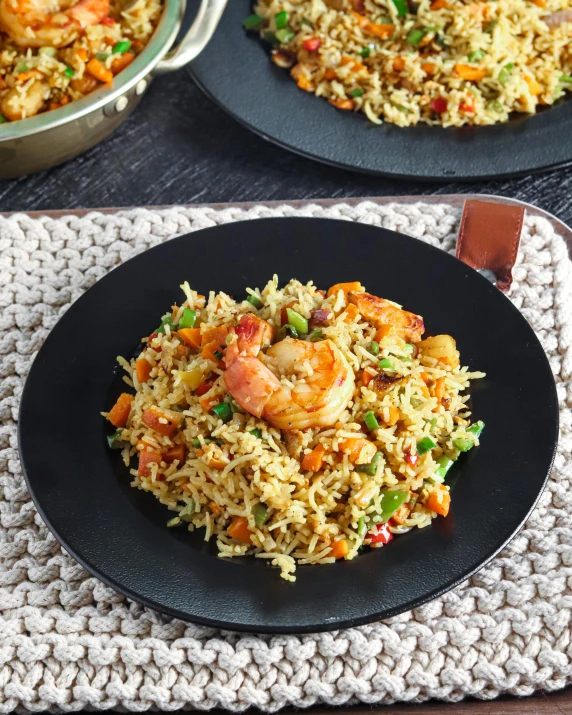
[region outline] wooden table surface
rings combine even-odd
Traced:
[[[203,96],[184,71],[156,80],[138,109],[111,138],[86,154],[65,165],[27,178],[0,182],[0,212],[33,211],[131,206],[285,200],[330,199],[369,196],[397,196],[425,194],[480,193],[495,194],[525,201],[550,212],[567,224],[572,224],[572,167],[539,176],[470,184],[442,184],[401,181],[355,174],[317,164],[269,144],[237,124]],[[503,698],[497,701],[469,701],[458,704],[431,703],[417,706],[402,705],[377,708],[357,708],[337,710],[336,715],[374,712],[380,715],[535,715],[572,715],[572,689],[548,695],[539,693],[527,699]],[[326,715],[333,710],[311,709],[312,715]]]

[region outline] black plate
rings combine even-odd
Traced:
[[[270,62],[268,48],[251,34],[247,35],[242,28],[242,20],[252,12],[251,0],[230,0],[215,34],[206,49],[190,66],[191,75],[208,96],[238,121],[270,141],[305,156],[340,167],[379,175],[430,180],[467,180],[516,176],[556,167],[572,161],[572,140],[568,128],[572,119],[572,101],[562,101],[556,106],[531,117],[522,115],[506,124],[486,127],[441,128],[422,125],[402,129],[388,123],[375,127],[364,115],[337,110],[325,101],[298,89],[286,71]]]
[[[23,393],[19,424],[20,452],[28,486],[43,518],[66,549],[91,572],[127,596],[170,615],[226,628],[273,632],[308,632],[362,624],[410,609],[452,588],[488,561],[518,531],[540,495],[553,461],[557,437],[558,417],[555,386],[546,356],[526,320],[493,285],[458,260],[417,240],[383,229],[342,221],[295,218],[257,220],[214,227],[172,240],[133,258],[104,277],[68,310],[52,331],[33,364]],[[390,298],[423,315],[429,332],[451,333],[457,340],[464,364],[487,372],[487,379],[476,382],[472,395],[474,415],[487,423],[480,447],[463,456],[451,472],[452,506],[449,517],[437,519],[429,528],[410,532],[380,550],[367,551],[351,562],[298,568],[296,584],[286,583],[268,563],[252,558],[227,561],[216,557],[215,546],[202,542],[202,535],[165,528],[170,513],[150,495],[128,487],[130,479],[117,454],[106,447],[106,426],[99,412],[108,409],[124,385],[114,371],[116,355],[131,355],[141,337],[150,333],[166,308],[183,296],[178,287],[187,278],[198,291],[223,290],[240,298],[246,286],[262,286],[277,270],[284,281],[293,277],[325,287],[339,281],[359,279],[373,292]]]

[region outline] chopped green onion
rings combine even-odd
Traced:
[[[378,364],[379,369],[386,369],[390,370],[394,368],[391,362],[388,358],[382,358]]]
[[[40,55],[48,56],[53,58],[54,57],[55,57],[57,53],[57,49],[54,47],[48,47],[47,46],[39,48],[38,53]]]
[[[95,53],[95,58],[99,61],[103,63],[107,60],[110,55],[109,54],[109,53],[102,52],[99,52]]]
[[[72,68],[68,66],[67,66],[64,72],[65,75],[70,78],[74,76],[75,74],[75,70]]]
[[[362,536],[366,531],[366,527],[365,518],[363,515],[358,521],[358,525],[357,530],[358,536]]]
[[[178,327],[186,329],[194,327],[196,320],[196,311],[188,308],[185,308],[182,316],[178,323]]]
[[[514,68],[514,63],[508,63],[501,69],[498,75],[498,79],[499,83],[503,85],[503,86],[507,84],[510,78],[512,69]]]
[[[360,88],[356,88],[350,92],[350,96],[355,98],[356,97],[360,97],[364,94],[364,90]]]
[[[277,48],[280,44],[276,36],[273,32],[269,31],[267,31],[262,36],[263,40],[270,44],[273,48]]]
[[[485,426],[485,424],[483,421],[479,420],[472,425],[467,429],[467,432],[472,434],[476,437],[479,438]]]
[[[359,55],[363,58],[367,58],[370,57],[371,52],[371,48],[369,46],[365,46],[359,51]]]
[[[381,451],[377,451],[372,459],[370,463],[364,464],[359,464],[355,465],[355,470],[361,473],[364,473],[370,476],[375,476],[377,469],[378,463],[383,455]]]
[[[23,73],[29,71],[30,67],[29,66],[26,62],[22,61],[16,64],[15,71],[17,73]]]
[[[287,43],[291,41],[295,36],[296,34],[290,27],[287,27],[277,30],[275,34],[277,39],[282,43]]]
[[[323,339],[323,333],[322,329],[317,328],[319,329],[314,329],[308,336],[308,340],[312,342],[315,342]]]
[[[289,324],[285,324],[285,325],[281,327],[278,331],[277,336],[277,341],[283,340],[286,336],[289,331],[293,338],[299,338],[299,334],[297,330],[293,325]]]
[[[111,449],[121,449],[123,446],[121,437],[122,433],[122,429],[120,428],[110,435],[107,435],[107,439],[108,445]]]
[[[453,443],[456,449],[457,449],[461,452],[466,452],[470,450],[475,444],[474,439],[471,434],[470,437],[464,438],[458,438],[453,440]]]
[[[443,48],[447,47],[447,42],[446,44],[445,39],[441,34],[437,34],[434,39],[435,43],[440,47]]]
[[[262,527],[266,521],[268,517],[268,508],[263,503],[258,503],[252,508],[252,512],[254,516],[255,523],[258,528]]]
[[[181,523],[181,519],[177,516],[167,521],[167,527],[171,528],[176,526],[180,524]]]
[[[191,440],[191,444],[193,448],[197,449],[201,447],[201,442],[199,439],[195,438],[196,439]]]
[[[413,359],[409,356],[401,356],[400,359],[405,362],[411,362],[412,360]]]
[[[436,447],[436,444],[430,437],[426,436],[421,439],[417,444],[417,454],[422,455]]]
[[[406,343],[404,347],[405,352],[409,353],[413,352],[414,348],[414,345],[407,343]]]
[[[478,49],[469,53],[467,57],[470,62],[479,62],[484,57],[486,53],[482,49]]]
[[[563,75],[559,77],[559,82],[563,83],[568,84],[572,83],[572,75]]]
[[[6,117],[1,113],[0,114],[0,124],[5,123],[8,121]]]
[[[281,11],[276,14],[274,18],[276,27],[278,29],[282,29],[287,27],[288,21],[288,15],[286,11]]]
[[[417,47],[423,38],[425,34],[425,30],[413,29],[408,34],[406,39],[407,43],[415,47]]]
[[[379,353],[380,347],[378,342],[376,341],[371,341],[368,347],[368,350],[372,355],[377,356]]]
[[[213,353],[213,354],[216,358],[220,360],[223,359],[224,356],[222,352],[218,350],[214,350]]]
[[[252,305],[257,309],[259,310],[263,307],[263,303],[262,302],[257,296],[253,295],[248,295],[246,299]]]
[[[406,0],[393,0],[393,4],[394,4],[397,11],[398,16],[401,17],[406,17],[408,8]]]
[[[225,422],[231,419],[232,415],[232,411],[228,402],[222,402],[212,408],[212,412],[216,414],[221,420]]]
[[[377,420],[373,411],[369,411],[364,414],[364,421],[367,428],[371,431],[378,430],[380,426]]]
[[[264,17],[258,14],[254,14],[244,19],[243,24],[244,30],[257,30],[261,26],[264,21]]]
[[[166,333],[165,326],[168,325],[172,331],[174,329],[174,325],[171,314],[166,314],[162,319],[162,324],[153,332],[160,333]]]
[[[435,473],[439,478],[444,479],[451,466],[454,464],[454,460],[451,459],[445,455],[441,455],[435,460],[439,466]]]
[[[290,308],[287,308],[286,311],[288,318],[288,324],[293,326],[298,332],[300,334],[304,335],[308,333],[308,323],[307,319],[295,311]]]
[[[124,40],[119,42],[115,44],[112,50],[112,54],[123,54],[127,52],[130,48],[132,43],[128,40]]]
[[[229,403],[231,410],[232,413],[237,413],[241,412],[240,406],[238,404],[233,398],[229,398]]]
[[[262,437],[262,433],[261,429],[257,428],[253,429],[248,432],[253,435],[257,438],[259,439]]]
[[[489,102],[487,106],[487,108],[493,111],[500,113],[504,112],[504,108],[502,104],[499,100],[494,100],[490,102]]]
[[[395,489],[386,491],[382,494],[380,502],[381,511],[379,515],[380,520],[379,523],[386,523],[391,517],[409,498],[409,491]]]
[[[313,25],[311,21],[306,18],[302,18],[300,22],[303,25],[309,26],[309,27],[313,28]]]

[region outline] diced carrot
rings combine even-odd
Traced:
[[[395,32],[395,25],[391,24],[384,24],[368,23],[364,29],[369,33],[381,39],[388,39],[392,38]]]
[[[314,86],[310,80],[305,74],[301,74],[297,81],[297,86],[302,90],[308,92],[314,92]]]
[[[447,0],[433,0],[429,8],[433,11],[444,9],[448,7],[448,3]]]
[[[352,463],[369,463],[377,451],[374,444],[365,438],[357,437],[355,438],[346,438],[339,441],[339,448],[341,452],[347,454]]]
[[[365,370],[364,370],[362,374],[362,382],[365,387],[367,387],[372,380],[374,379],[375,375],[372,375],[369,371]]]
[[[88,58],[88,53],[86,49],[84,48],[79,48],[76,53],[79,59],[85,62]]]
[[[357,318],[359,314],[358,308],[353,304],[349,304],[342,314],[342,320],[347,323],[351,322]]]
[[[139,383],[143,383],[147,381],[153,368],[149,361],[142,357],[137,360],[135,365],[136,369],[136,373],[137,379]]]
[[[384,324],[379,327],[376,332],[375,337],[375,342],[380,342],[386,337],[395,332],[394,326],[389,324]]]
[[[532,0],[534,4],[541,8],[546,8],[546,0]]]
[[[470,81],[481,81],[486,75],[488,71],[484,68],[479,68],[457,63],[454,68],[456,75],[462,79]]]
[[[162,455],[159,453],[146,450],[139,451],[138,474],[140,476],[151,476],[151,463],[155,463],[159,465],[162,459]]]
[[[327,297],[330,297],[335,294],[342,290],[347,299],[348,292],[363,292],[363,287],[360,282],[349,282],[345,283],[341,283],[335,284],[330,287],[327,292]]]
[[[450,492],[445,488],[442,487],[437,490],[432,492],[427,499],[425,506],[431,511],[443,516],[447,516],[450,506]]]
[[[218,326],[206,330],[201,337],[201,346],[203,347],[207,345],[212,342],[216,342],[220,346],[224,346],[226,338],[228,334],[228,328],[225,326]]]
[[[179,466],[183,464],[185,460],[185,445],[177,445],[172,447],[163,454],[163,460],[167,463],[171,463],[178,459],[179,463]]]
[[[210,412],[213,406],[219,403],[220,399],[219,396],[206,395],[201,397],[199,403],[205,412]]]
[[[101,82],[106,83],[111,83],[113,80],[113,73],[104,66],[98,59],[94,57],[87,63],[86,68],[89,73]]]
[[[427,75],[432,76],[435,74],[436,67],[434,63],[429,62],[425,62],[421,64],[421,68]]]
[[[242,516],[234,516],[228,529],[228,534],[233,538],[243,543],[247,544],[251,544],[251,537],[252,533],[248,525],[248,522],[246,518]]]
[[[433,395],[440,401],[444,397],[445,391],[444,392],[445,377],[441,377],[437,379],[433,388]]]
[[[35,77],[39,78],[43,76],[42,73],[35,69],[34,69],[21,73],[17,75],[17,82],[25,82],[30,79]]]
[[[122,393],[108,414],[107,418],[115,427],[124,427],[127,422],[131,408],[131,404],[134,400],[134,396],[127,393]]]
[[[363,70],[367,71],[367,68],[360,62],[348,56],[343,55],[341,62],[341,66],[351,65],[350,69],[354,72],[362,71]]]
[[[204,358],[216,363],[219,368],[224,368],[225,363],[222,359],[218,357],[215,353],[221,353],[221,345],[218,341],[214,340],[213,341],[202,347],[201,356]]]
[[[355,107],[353,100],[349,99],[330,99],[328,102],[337,108],[343,110],[351,110]]]
[[[183,328],[185,329],[180,329],[176,332],[183,340],[185,344],[192,348],[197,349],[201,347],[201,333],[200,328]]]
[[[166,436],[172,436],[177,430],[181,424],[183,418],[182,414],[170,411],[162,410],[155,406],[145,409],[142,415],[142,422],[159,434]]]
[[[116,75],[123,70],[132,63],[135,57],[131,52],[126,52],[116,57],[111,64],[111,72]]]
[[[538,96],[542,91],[542,86],[537,82],[535,78],[529,76],[525,76],[524,79],[528,85],[531,95]]]
[[[398,408],[394,406],[389,406],[389,421],[385,422],[388,426],[392,426],[397,423],[400,417],[400,412]]]
[[[222,513],[222,511],[215,501],[211,501],[209,504],[210,508],[212,512],[215,516],[220,516]]]
[[[304,455],[301,465],[301,468],[306,471],[317,472],[321,469],[324,455],[326,451],[325,448],[322,444],[318,444],[311,452]]]
[[[337,73],[335,69],[333,68],[327,68],[324,74],[324,79],[329,80],[333,80],[337,78]]]
[[[429,375],[427,372],[423,371],[420,374],[421,379],[423,380],[426,385],[429,383],[430,379]]]
[[[394,71],[399,72],[403,71],[405,67],[405,59],[402,57],[396,57],[393,61],[392,65]]]
[[[349,552],[349,547],[348,543],[346,539],[342,539],[333,542],[328,555],[338,559],[345,557]]]
[[[364,28],[369,24],[369,20],[361,14],[355,11],[352,11],[351,14],[356,21],[359,26],[359,27]]]

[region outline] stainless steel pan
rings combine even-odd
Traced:
[[[141,54],[115,78],[112,89],[102,89],[64,107],[23,120],[0,125],[0,179],[9,179],[52,167],[84,152],[105,138],[129,116],[146,91],[154,76],[178,69],[194,59],[207,44],[215,30],[228,0],[201,0],[196,18],[179,45],[171,49],[180,28],[185,10],[185,0],[165,0],[164,11],[153,36]]]

